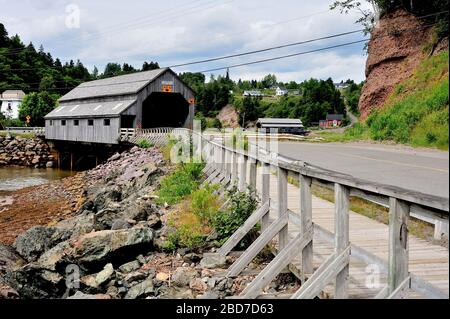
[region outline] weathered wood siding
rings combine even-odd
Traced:
[[[176,74],[169,70],[163,73],[149,85],[142,89],[138,94],[137,99],[137,103],[138,107],[136,111],[136,121],[142,124],[142,106],[145,100],[154,92],[162,92],[162,86],[164,81],[173,82],[173,89],[172,93],[179,93],[188,101],[195,98],[194,92],[181,81],[176,75]],[[194,115],[194,105],[190,105],[189,110],[189,114],[186,120],[184,127],[187,128],[192,128],[192,126]]]
[[[119,139],[121,124],[120,117],[110,117],[110,126],[103,126],[104,115],[98,115],[94,115],[78,116],[79,125],[74,127],[74,118],[58,118],[46,120],[46,138],[50,140],[57,140],[113,144],[117,144]],[[104,97],[83,98],[82,100],[75,100],[61,103],[61,105],[74,105],[82,103],[98,103],[114,101],[131,100],[136,100],[138,101],[119,115],[135,115],[133,126],[137,127],[138,123],[142,123],[142,107],[145,100],[154,92],[162,92],[163,81],[172,82],[172,93],[179,93],[188,101],[195,98],[194,92],[180,80],[176,74],[169,69],[151,82],[151,83],[140,90],[137,94],[115,95]],[[190,104],[189,109],[189,114],[184,124],[184,128],[192,128],[194,113],[194,104]],[[88,119],[94,120],[94,126],[88,126]],[[61,121],[66,119],[66,125],[62,126]],[[52,125],[49,124],[52,120]]]
[[[93,126],[88,126],[88,119],[76,119],[80,122],[78,126],[74,126],[74,119],[66,119],[66,125],[62,126],[62,119],[46,120],[46,139],[53,140],[59,140],[81,142],[101,143],[110,144],[118,144],[118,141],[120,133],[120,118],[115,118],[107,118],[111,121],[109,126],[104,126],[104,118],[93,118]],[[50,124],[52,120],[52,125]]]

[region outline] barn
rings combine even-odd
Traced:
[[[47,140],[110,144],[119,144],[121,129],[139,128],[143,129],[159,127],[180,127],[191,128],[193,122],[195,103],[193,90],[188,86],[170,68],[164,68],[92,81],[83,83],[59,99],[59,106],[51,112],[45,116],[45,134]]]

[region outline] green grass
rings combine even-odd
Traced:
[[[150,148],[154,146],[154,144],[145,139],[142,139],[138,141],[137,146],[141,148],[148,149],[146,148]]]
[[[448,71],[448,50],[437,55],[424,60],[417,69],[412,77],[398,84],[388,98],[383,108],[373,111],[369,116],[364,124],[358,124],[342,133],[323,133],[319,134],[328,142],[341,142],[372,139],[378,141],[390,141],[418,147],[431,147],[448,150],[449,140],[448,132],[449,128],[448,123],[449,88]]]
[[[158,202],[161,204],[167,203],[168,204],[174,204],[180,202],[185,197],[193,193],[198,188],[204,164],[194,163],[190,163],[188,164],[182,164],[172,173],[164,178],[161,182],[160,188],[158,192],[159,197]]]
[[[364,125],[360,124],[361,123],[356,123],[353,127],[348,129],[343,132],[323,131],[315,133],[320,137],[324,139],[323,142],[348,142],[364,140],[369,140],[370,138],[369,133]]]

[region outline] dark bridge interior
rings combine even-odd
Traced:
[[[142,128],[169,127],[182,127],[184,124],[189,114],[189,104],[180,93],[168,93],[154,92],[143,102],[142,119]]]

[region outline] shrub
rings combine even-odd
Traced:
[[[174,251],[176,248],[181,247],[192,249],[198,249],[205,245],[207,236],[211,232],[211,228],[208,223],[208,220],[202,220],[202,212],[209,211],[212,217],[217,209],[217,200],[212,193],[212,188],[208,191],[198,190],[192,194],[192,198],[184,201],[177,210],[171,213],[168,219],[168,223],[176,230],[169,234],[163,245],[163,249],[167,251]],[[194,196],[198,197],[196,203],[192,200]]]
[[[219,244],[224,242],[247,220],[257,207],[257,198],[255,193],[252,189],[247,192],[239,192],[235,186],[234,188],[227,193],[230,200],[230,207],[229,211],[219,212],[214,216],[213,225],[218,235]],[[241,242],[241,246],[247,244],[248,237]]]
[[[137,144],[140,148],[142,148],[146,149],[154,146],[155,145],[149,142],[149,141],[145,139],[142,139],[138,141]]]
[[[216,214],[220,208],[220,203],[218,197],[214,195],[214,191],[218,189],[218,185],[213,186],[207,185],[203,188],[199,189],[192,194],[191,199],[191,208],[194,214],[200,218],[201,222],[205,225],[211,222]]]

